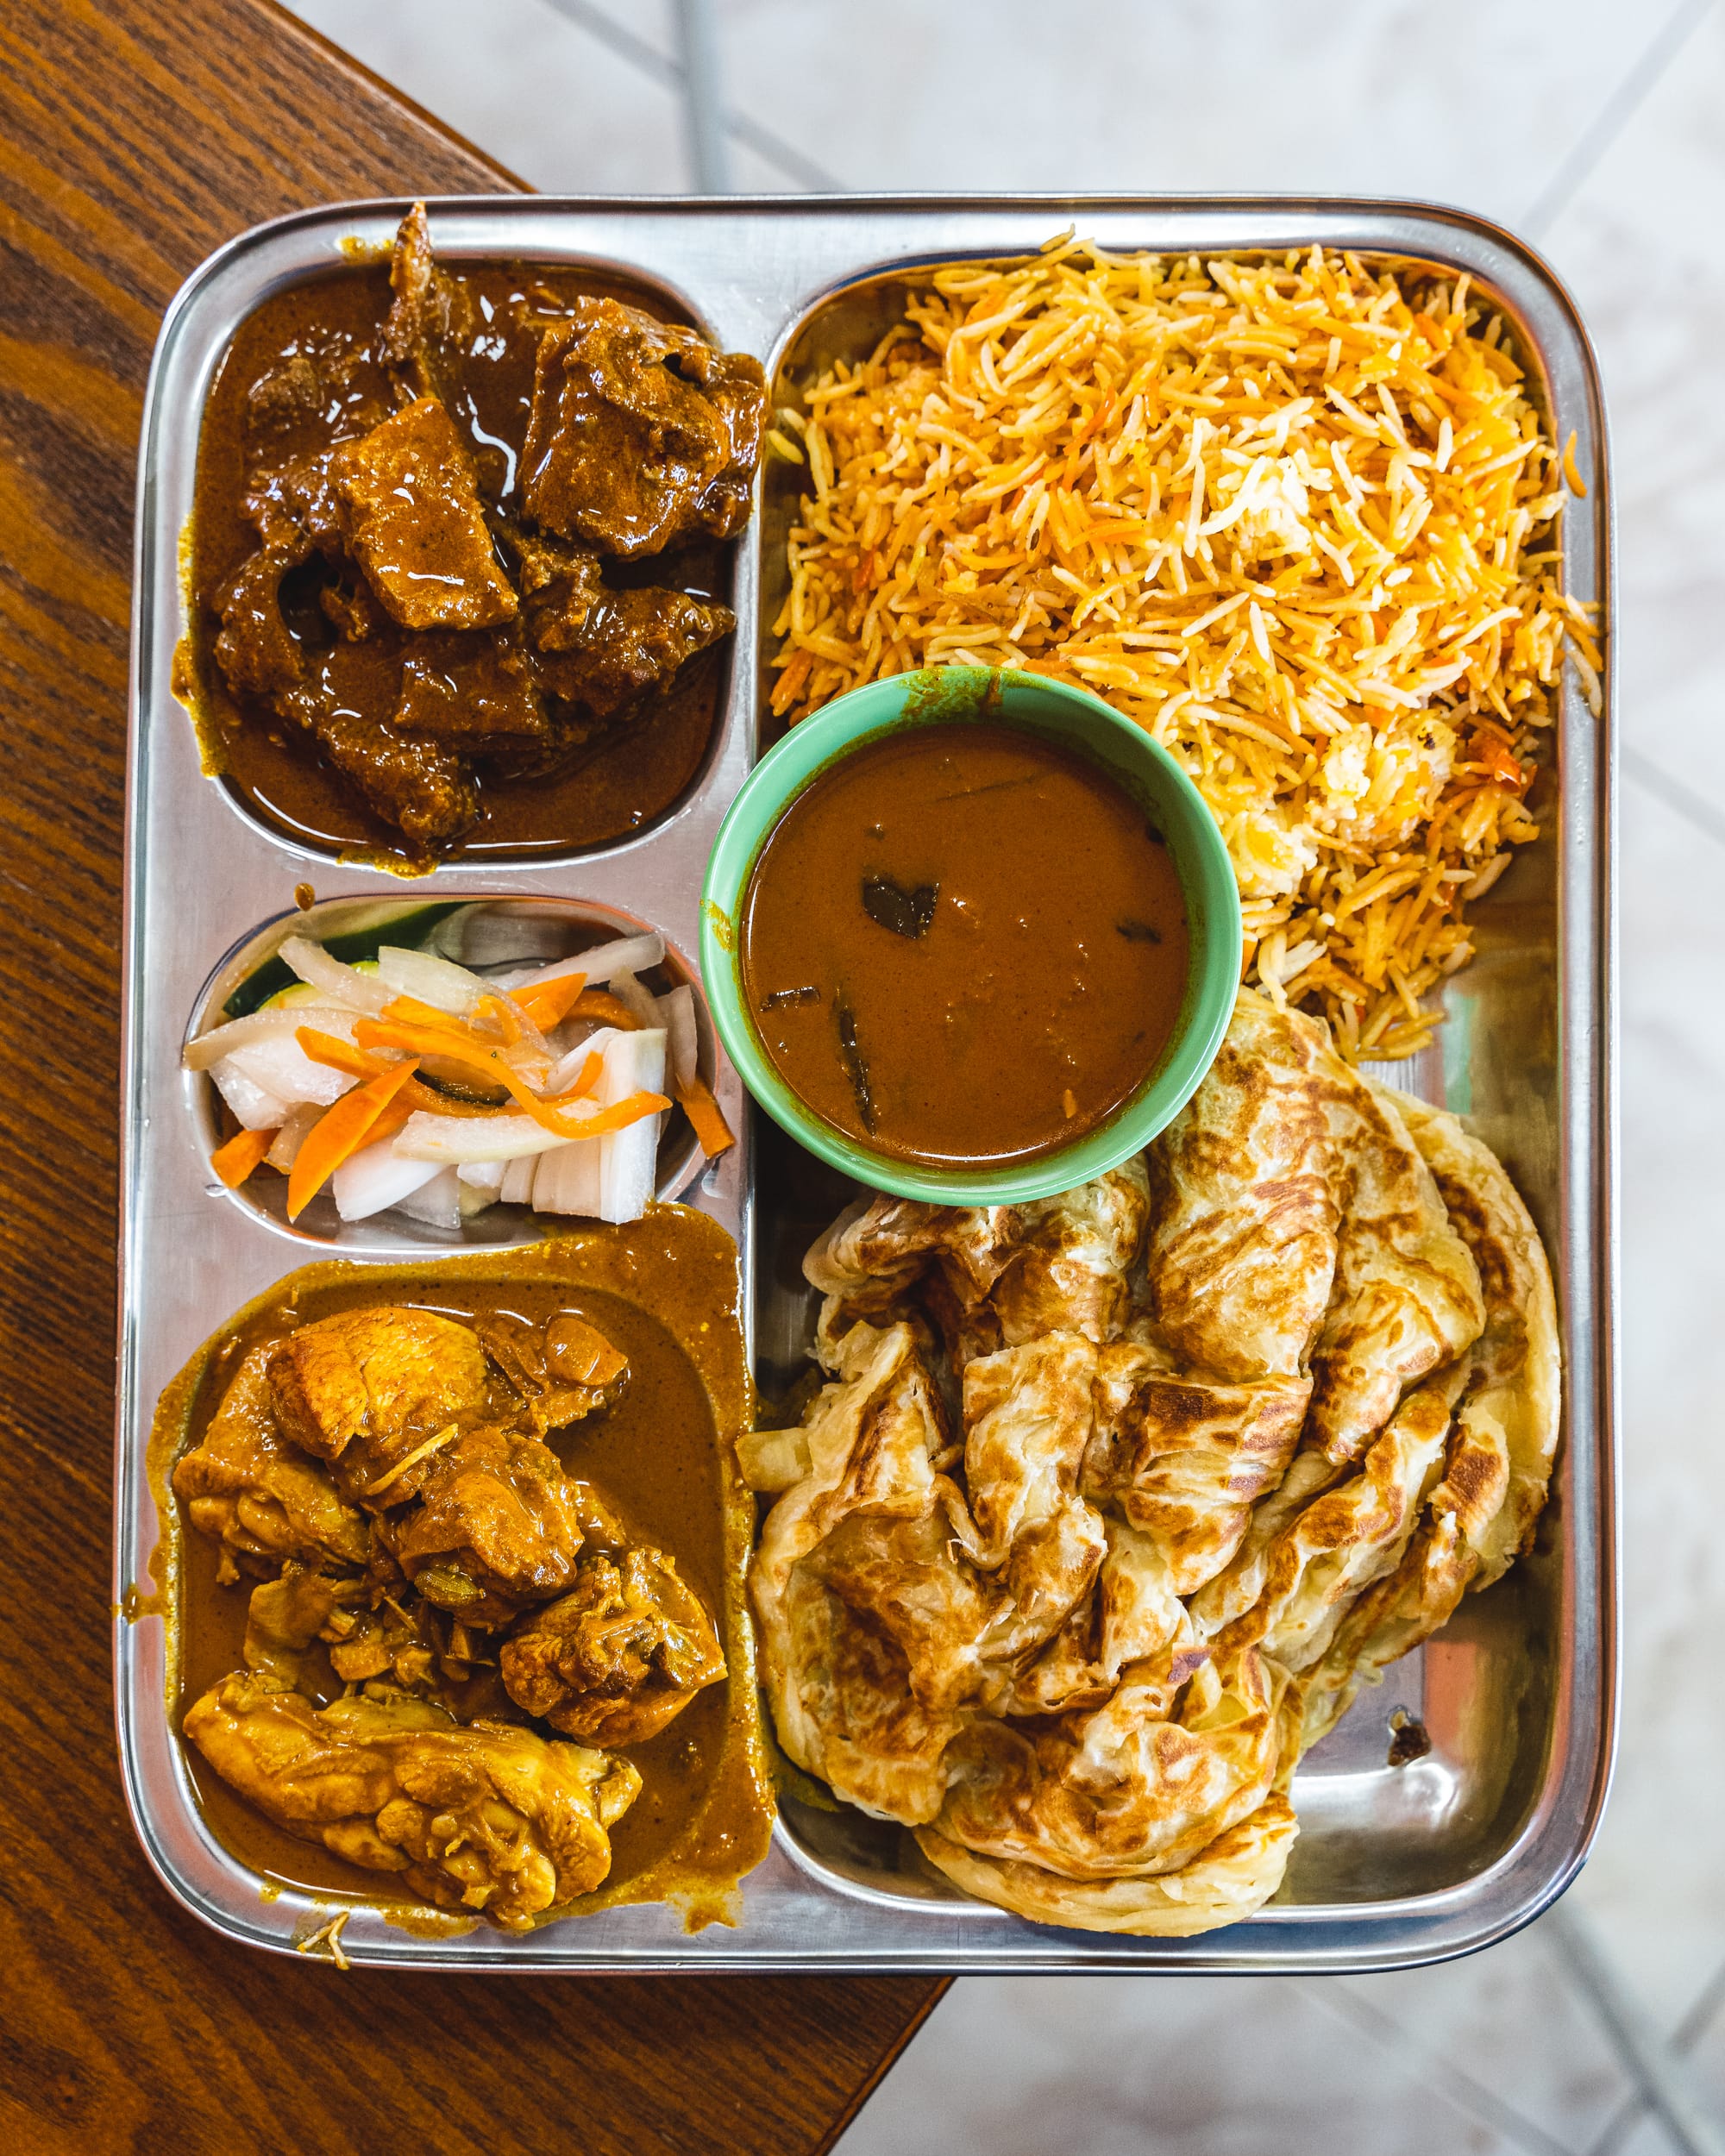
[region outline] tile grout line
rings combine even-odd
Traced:
[[[1421,2044],[1396,2020],[1338,1979],[1295,1978],[1295,1989],[1331,2015],[1368,2034],[1393,2054],[1398,2054],[1420,2081],[1460,2112],[1533,2156],[1573,2156],[1573,2152],[1489,2089]],[[1433,2070],[1440,2065],[1445,2070],[1440,2080]]]
[[[1563,1948],[1562,1971],[1585,1998],[1622,2063],[1638,2082],[1643,2102],[1671,2146],[1688,2156],[1725,2156],[1725,2133],[1690,2079],[1684,2059],[1661,2038],[1641,2003],[1627,1988],[1591,1925],[1578,1907],[1560,1902],[1545,1918]]]
[[[686,95],[684,67],[637,33],[616,22],[591,0],[541,0],[544,5],[574,28],[582,30],[662,86]],[[732,106],[724,113],[724,131],[735,141],[752,150],[806,192],[846,192],[844,184],[772,131]]]
[[[1725,846],[1725,816],[1670,775],[1658,762],[1634,748],[1625,746],[1620,749],[1620,765],[1627,776],[1715,843]]]
[[[1672,2051],[1686,2060],[1725,2002],[1725,1965],[1721,1965],[1685,2012],[1670,2040]],[[1650,2109],[1644,2093],[1638,2087],[1623,2100],[1585,2156],[1614,2156]]]
[[[1565,208],[1647,97],[1695,28],[1709,10],[1714,0],[1680,0],[1677,7],[1647,46],[1636,63],[1585,129],[1521,218],[1521,229],[1537,239]]]

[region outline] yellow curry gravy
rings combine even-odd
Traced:
[[[1032,1160],[1100,1126],[1124,1105],[1158,1067],[1177,1023],[1188,979],[1189,937],[1181,883],[1162,834],[1119,782],[1085,756],[1025,730],[988,721],[913,724],[868,742],[816,774],[768,837],[744,898],[741,943],[744,991],[759,1037],[785,1083],[822,1119],[875,1151],[936,1166]]]
[[[214,655],[219,623],[211,601],[257,541],[241,509],[249,474],[248,399],[261,379],[297,356],[348,361],[347,403],[388,403],[388,378],[379,343],[392,298],[386,263],[337,271],[274,294],[241,325],[223,360],[203,416],[189,565],[191,638],[175,684],[193,706],[205,763],[254,814],[292,837],[346,856],[411,871],[429,865],[317,754],[302,733],[259,699],[233,693]],[[651,822],[681,794],[698,770],[715,721],[723,650],[698,653],[629,724],[609,730],[549,776],[480,779],[481,821],[458,849],[465,856],[521,856],[603,844]],[[509,329],[524,308],[567,309],[577,298],[612,297],[663,320],[675,317],[656,294],[588,271],[518,263],[444,266],[473,298],[480,329],[463,354],[451,416],[474,455],[487,498],[509,513],[520,509],[518,479],[533,396],[535,341]],[[616,582],[673,583],[700,597],[725,598],[730,580],[725,548],[699,539],[643,562],[616,566]],[[380,652],[375,709],[387,717],[397,695],[396,669]],[[354,430],[339,407],[325,413],[330,442]]]
[[[748,1408],[733,1244],[707,1216],[663,1206],[630,1226],[564,1235],[535,1248],[406,1267],[327,1263],[300,1269],[243,1310],[205,1345],[164,1395],[157,1413],[149,1464],[162,1527],[155,1564],[170,1628],[170,1717],[177,1732],[195,1700],[244,1663],[242,1648],[252,1579],[217,1585],[218,1546],[189,1527],[169,1481],[176,1459],[200,1441],[233,1373],[253,1347],[297,1324],[385,1300],[452,1317],[509,1312],[536,1325],[555,1310],[574,1310],[629,1357],[630,1380],[612,1407],[547,1438],[569,1471],[595,1486],[632,1535],[668,1551],[713,1616],[724,1645],[728,1677],[703,1690],[656,1737],[622,1749],[643,1776],[639,1797],[611,1831],[612,1869],[601,1888],[539,1921],[631,1902],[668,1899],[681,1906],[691,1927],[736,1918],[735,1883],[766,1854],[772,1812],[743,1587],[755,1507],[735,1468],[734,1441]],[[281,1829],[246,1804],[185,1740],[182,1750],[207,1823],[224,1848],[259,1875],[267,1898],[285,1886],[383,1906],[408,1927],[446,1931],[462,1921]],[[498,1685],[480,1678],[469,1697],[446,1700],[459,1715],[527,1720]],[[342,1691],[332,1670],[318,1705]]]

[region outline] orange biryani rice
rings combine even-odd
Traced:
[[[1088,687],[1143,725],[1191,773],[1226,834],[1245,906],[1245,975],[1276,999],[1322,1008],[1351,1056],[1402,1056],[1423,1046],[1440,1016],[1423,999],[1472,955],[1465,911],[1539,830],[1525,803],[1553,718],[1566,645],[1596,714],[1601,655],[1588,611],[1565,594],[1559,532],[1565,485],[1580,492],[1570,443],[1560,454],[1528,398],[1501,317],[1458,279],[1316,250],[1258,262],[1115,255],[1063,238],[1036,259],[938,271],[862,365],[830,368],[779,413],[768,448],[809,475],[789,544],[790,592],[778,620],[773,708],[794,721],[863,681],[932,663],[1019,667]]]

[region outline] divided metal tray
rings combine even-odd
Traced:
[[[1135,1940],[1039,1927],[963,1898],[916,1861],[908,1837],[855,1814],[784,1806],[770,1857],[744,1883],[743,1922],[687,1936],[668,1908],[625,1908],[510,1938],[486,1928],[440,1941],[390,1927],[357,1896],[342,1944],[353,1960],[398,1966],[507,1970],[1344,1970],[1410,1965],[1490,1944],[1545,1908],[1581,1865],[1608,1783],[1616,1687],[1613,1314],[1615,1271],[1610,703],[1600,720],[1566,687],[1544,832],[1477,911],[1479,957],[1451,983],[1440,1046],[1383,1075],[1461,1111],[1507,1160],[1543,1230],[1559,1285],[1565,1365],[1564,1447],[1536,1551],[1359,1703],[1296,1777],[1302,1831],[1283,1896],[1246,1924],[1189,1941]],[[213,1181],[199,1093],[179,1062],[190,1022],[238,977],[237,956],[310,880],[322,899],[539,898],[653,923],[687,959],[694,951],[700,881],[712,836],[762,738],[762,680],[799,473],[768,464],[761,511],[737,546],[733,598],[740,624],[711,750],[686,796],[652,826],[617,844],[563,857],[442,867],[417,885],[336,861],[263,828],[201,771],[193,730],[170,684],[183,619],[179,562],[205,395],[235,327],[270,292],[386,245],[405,204],[373,204],[305,213],[248,233],[202,266],[168,310],[148,388],[141,461],[130,746],[116,1548],[116,1712],[126,1790],[141,1841],[165,1883],[185,1905],[229,1936],[284,1951],[325,1922],[344,1898],[260,1890],[204,1827],[169,1716],[169,1633],[160,1615],[129,1617],[158,1533],[144,1457],[156,1396],[198,1344],[242,1302],[298,1265],[330,1254],[381,1259],[467,1247],[432,1232],[374,1222],[339,1238],[295,1230]],[[549,260],[611,268],[664,289],[723,346],[755,352],[784,377],[868,348],[895,282],[943,261],[1028,253],[1071,224],[1110,248],[1206,254],[1327,246],[1465,270],[1509,316],[1560,443],[1571,435],[1588,493],[1565,520],[1571,590],[1609,609],[1611,530],[1603,395],[1582,324],[1550,271],[1509,235],[1463,214],[1413,204],[1258,199],[577,201],[518,197],[434,203],[433,236],[448,257]],[[768,1391],[793,1376],[810,1324],[797,1261],[845,1192],[746,1106],[728,1069],[718,1090],[743,1140],[685,1194],[737,1234],[754,1354]],[[1387,1764],[1389,1715],[1399,1708],[1424,1722],[1431,1752],[1399,1768]]]

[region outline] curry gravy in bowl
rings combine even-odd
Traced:
[[[1007,724],[950,723],[890,732],[830,767],[796,798],[770,835],[750,877],[740,928],[743,989],[762,1044],[785,1083],[827,1124],[894,1157],[941,1165],[1032,1160],[1099,1126],[1130,1099],[1159,1062],[1180,1016],[1189,956],[1183,894],[1162,831],[1107,770],[1076,750]]]
[[[700,966],[722,1043],[756,1102],[807,1150],[863,1184],[906,1197],[958,1205],[1029,1202],[1106,1172],[1149,1142],[1190,1098],[1221,1043],[1238,988],[1242,942],[1239,893],[1223,837],[1189,777],[1145,732],[1085,690],[1018,671],[946,666],[871,682],[800,721],[755,766],[714,844],[704,893]]]

